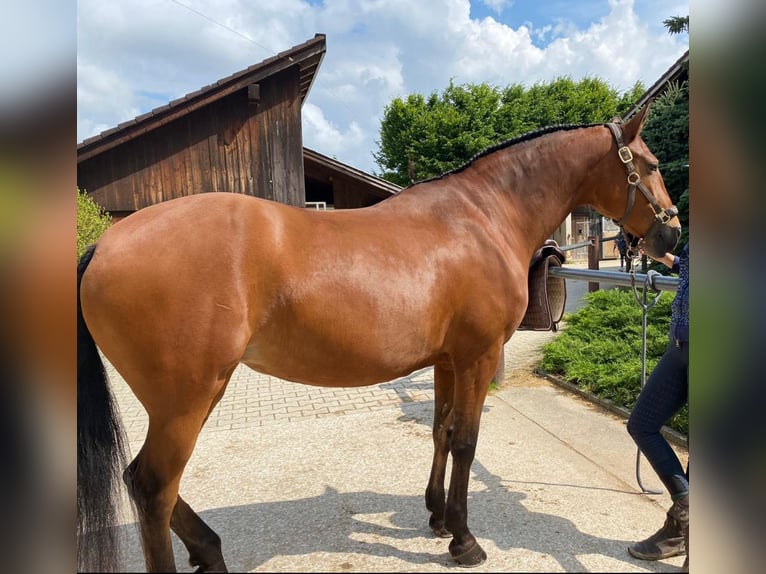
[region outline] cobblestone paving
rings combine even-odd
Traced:
[[[432,368],[414,373],[407,377],[378,385],[356,388],[327,388],[298,384],[258,373],[241,364],[235,371],[224,396],[206,423],[206,429],[224,430],[249,426],[266,426],[275,422],[340,415],[350,412],[371,411],[408,402],[433,399]],[[108,366],[109,375],[121,410],[122,419],[128,431],[145,429],[147,416],[127,385],[112,367]]]

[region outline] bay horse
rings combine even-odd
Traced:
[[[78,563],[82,568],[111,569],[113,521],[125,457],[120,427],[98,348],[124,378],[149,415],[148,432],[140,452],[124,470],[123,479],[136,508],[147,570],[176,571],[170,529],[178,535],[198,571],[226,571],[220,538],[179,495],[179,484],[201,428],[222,396],[233,372],[240,362],[257,371],[302,384],[335,387],[372,385],[402,377],[427,366],[434,367],[433,461],[424,497],[434,534],[450,538],[449,555],[465,567],[481,564],[487,556],[468,527],[467,491],[484,402],[503,347],[519,325],[527,307],[530,258],[576,206],[589,205],[619,223],[650,255],[659,256],[675,247],[681,228],[654,157],[639,135],[648,111],[646,107],[630,121],[544,128],[490,148],[455,171],[412,185],[373,207],[322,213],[234,193],[200,193],[147,207],[112,225],[78,262]],[[453,464],[446,494],[445,476],[449,455]]]

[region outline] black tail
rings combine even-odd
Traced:
[[[116,570],[118,563],[117,531],[114,527],[119,512],[120,476],[127,463],[126,445],[121,425],[116,412],[105,369],[93,338],[83,318],[80,297],[81,281],[96,248],[93,244],[80,258],[77,271],[77,357],[78,361],[77,384],[77,490],[78,537],[77,548],[78,571],[109,571]]]

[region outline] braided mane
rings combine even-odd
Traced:
[[[544,135],[559,131],[565,131],[596,126],[605,125],[606,124],[562,124],[549,126],[528,132],[493,145],[476,154],[464,164],[439,175],[415,182],[412,185],[438,180],[450,175],[458,173],[466,169],[479,159],[502,149],[518,144],[535,139]]]

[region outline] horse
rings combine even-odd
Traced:
[[[200,431],[238,365],[296,383],[330,387],[358,387],[390,381],[426,367],[434,368],[433,460],[424,495],[432,533],[449,538],[449,557],[462,566],[478,566],[488,557],[468,527],[467,492],[483,406],[503,348],[521,322],[528,304],[528,274],[531,256],[578,205],[589,205],[617,222],[652,257],[672,250],[680,237],[680,224],[656,160],[640,136],[649,107],[627,122],[550,126],[490,147],[457,169],[412,185],[373,206],[351,210],[315,211],[235,193],[197,193],[144,208],[112,225],[78,262],[78,563],[82,568],[113,569],[112,523],[123,478],[137,515],[147,571],[176,571],[170,532],[174,531],[188,550],[190,564],[200,571],[226,571],[220,538],[179,495],[179,483]],[[124,378],[149,415],[148,433],[138,454],[128,465],[121,430],[99,350]],[[444,493],[448,457],[452,460],[449,488]]]

